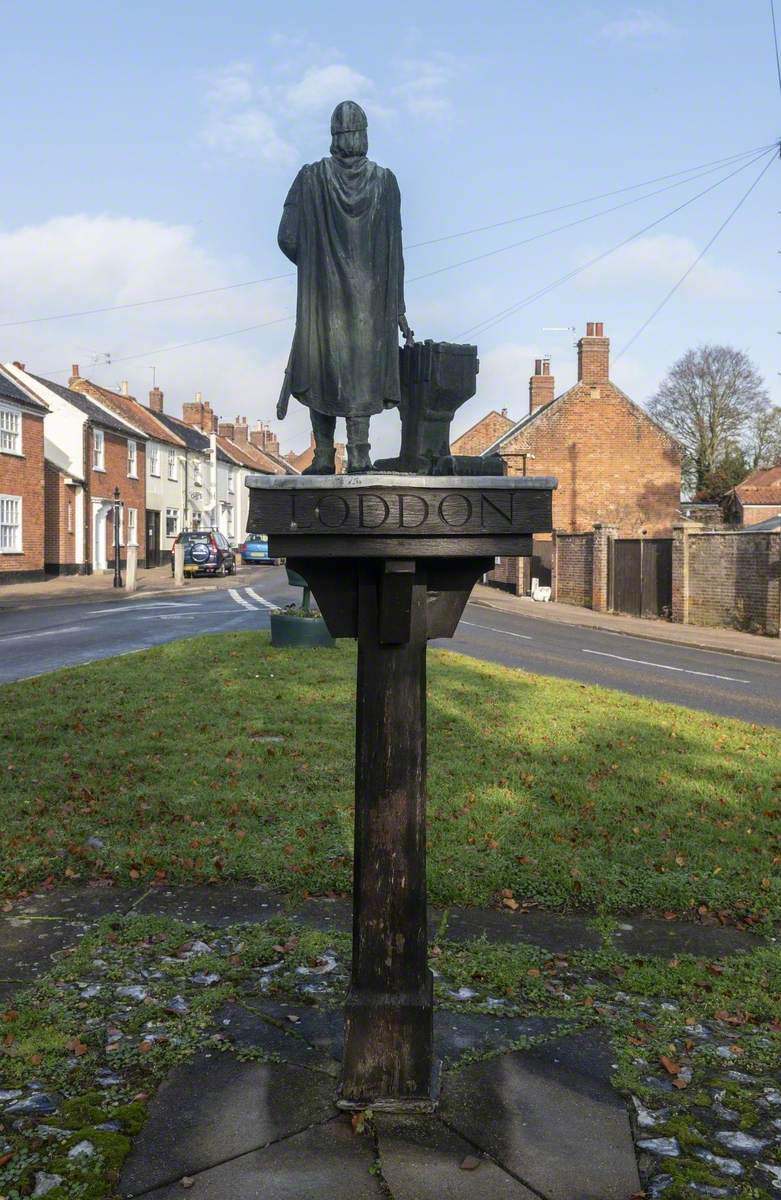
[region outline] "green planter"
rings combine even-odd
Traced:
[[[270,616],[272,646],[281,648],[310,647],[334,647],[335,643],[323,618],[319,616],[303,616],[282,612],[273,612]]]

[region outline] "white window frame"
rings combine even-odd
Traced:
[[[105,472],[105,438],[103,430],[97,428],[93,428],[93,449],[92,468],[96,471]]]
[[[23,497],[9,494],[0,494],[0,554],[23,554]],[[15,502],[17,519],[13,524],[9,521],[3,522],[5,504]],[[16,530],[15,545],[3,546],[3,533],[4,529]]]
[[[176,537],[180,531],[180,513],[179,509],[173,508],[166,508],[165,515],[165,537]],[[174,520],[175,526],[172,531],[167,527],[170,519]]]
[[[223,509],[225,516],[225,522],[226,528],[225,535],[228,540],[232,539],[235,535],[235,518],[234,505],[227,503],[223,503]]]
[[[137,469],[138,457],[137,442],[133,439],[127,439],[127,478],[138,479]]]
[[[74,533],[73,520],[73,502],[67,499],[66,504],[67,526],[67,533]]]
[[[128,546],[138,546],[137,533],[137,508],[127,507],[127,542]]]
[[[149,475],[160,478],[160,446],[156,443],[150,442],[148,448]]]
[[[23,457],[22,434],[22,410],[18,406],[0,402],[0,453]],[[4,442],[6,438],[14,444],[6,446]]]
[[[235,494],[235,472],[233,468],[228,468],[227,477],[227,490],[228,494]]]
[[[193,465],[193,485],[196,487],[203,487],[203,475],[202,470],[203,464],[201,458],[195,458]]]
[[[168,477],[169,481],[178,481],[178,457],[176,449],[172,447],[168,449]]]

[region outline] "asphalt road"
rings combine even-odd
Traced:
[[[435,643],[474,657],[533,672],[600,685],[629,693],[781,728],[781,673],[778,664],[560,623],[537,616],[503,612],[478,604],[468,605],[455,638]],[[282,567],[245,568],[226,588],[200,588],[200,580],[187,585],[180,591],[146,598],[143,593],[117,599],[83,601],[0,613],[0,683],[33,676],[67,666],[140,650],[169,641],[204,633],[268,628],[270,608],[301,598],[299,590],[289,588]]]

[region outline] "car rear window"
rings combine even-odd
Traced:
[[[182,533],[180,539],[182,543],[205,543],[210,542],[211,538],[210,534],[205,531],[201,532],[195,531],[197,532],[188,532]]]
[[[266,541],[266,535],[261,533],[249,533],[245,536],[247,541]]]

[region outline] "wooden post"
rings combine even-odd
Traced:
[[[352,979],[345,1010],[345,1049],[340,1106],[349,1108],[374,1106],[398,1109],[431,1109],[433,1060],[433,983],[427,960],[426,853],[426,580],[413,561],[388,560],[364,567],[358,583],[358,653],[356,735],[356,789]]]
[[[184,544],[178,540],[174,546],[174,577],[175,585],[180,586],[184,584]]]

